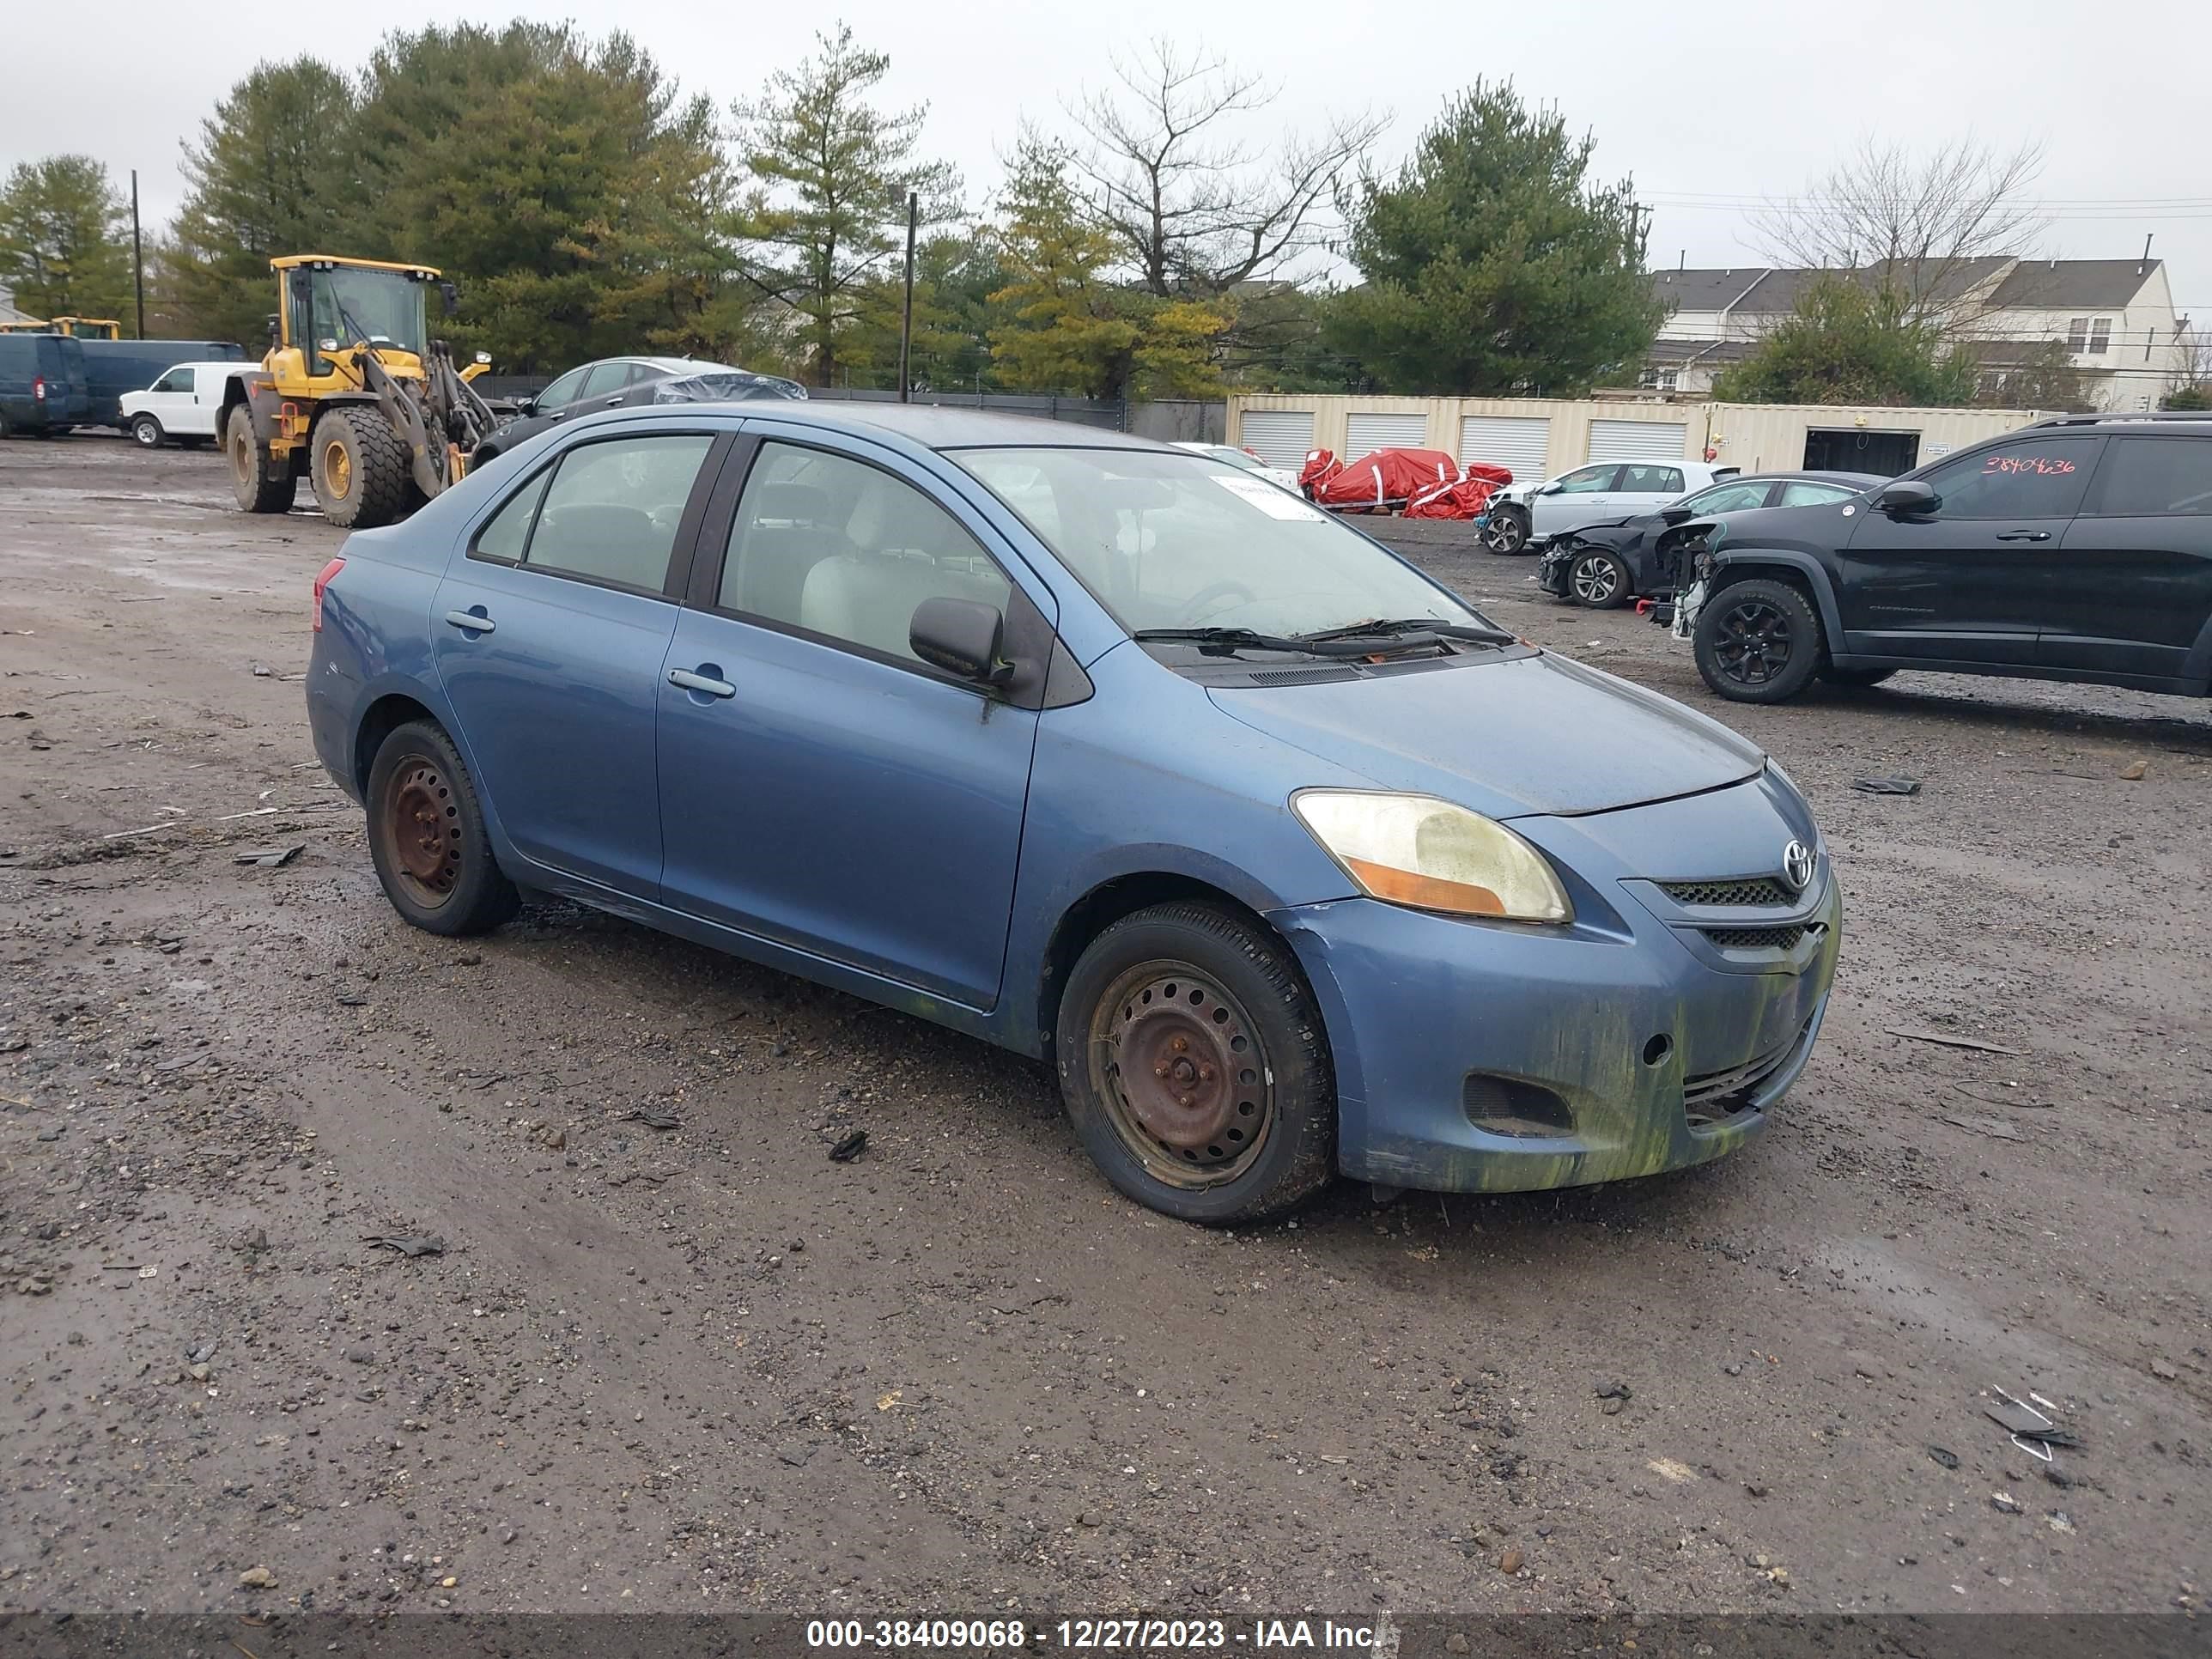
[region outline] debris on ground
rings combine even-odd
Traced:
[[[1957,1470],[1960,1465],[1960,1460],[1955,1453],[1944,1447],[1931,1444],[1927,1449],[1930,1458],[1947,1470]]]
[[[639,1108],[623,1114],[619,1121],[639,1122],[645,1127],[657,1130],[672,1130],[680,1127],[681,1119],[672,1114],[650,1108]]]
[[[444,1254],[445,1245],[441,1236],[399,1236],[372,1235],[364,1237],[362,1242],[376,1248],[388,1249],[405,1256],[413,1257]]]
[[[2154,1358],[2149,1361],[2148,1369],[2153,1376],[2166,1381],[2178,1380],[2179,1373],[2172,1361],[2161,1358]]]
[[[238,1583],[241,1588],[266,1589],[276,1588],[277,1581],[273,1572],[267,1566],[255,1566],[240,1573]]]
[[[859,1156],[867,1144],[868,1137],[866,1130],[857,1130],[845,1136],[830,1148],[828,1155],[832,1161],[842,1163],[850,1161]]]
[[[1903,776],[1854,777],[1851,786],[1855,790],[1873,794],[1908,796],[1917,794],[1921,787],[1918,779]]]
[[[234,861],[238,864],[269,867],[278,867],[289,863],[304,850],[304,843],[295,843],[281,848],[251,849],[236,854]]]
[[[1973,1039],[1917,1028],[1885,1028],[1887,1034],[1902,1038],[1970,1051],[2012,1057],[2025,1057],[2023,1051]]]
[[[2001,1513],[2010,1515],[2019,1515],[2024,1512],[2022,1506],[2008,1492],[1999,1491],[1992,1493],[1990,1499],[1990,1506]]]
[[[2015,1142],[2025,1142],[2028,1138],[2003,1121],[1985,1117],[1967,1118],[1948,1115],[1939,1115],[1939,1121],[1948,1125],[1997,1139]]]
[[[2147,775],[2148,763],[2139,759],[2124,767],[2118,775],[2122,781],[2142,781]]]

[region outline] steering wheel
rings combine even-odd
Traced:
[[[1246,585],[1235,580],[1226,580],[1212,583],[1187,601],[1194,623],[1202,623],[1205,619],[1224,607],[1220,602],[1239,595],[1245,603],[1256,602],[1257,594]]]

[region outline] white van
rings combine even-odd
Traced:
[[[176,364],[167,370],[146,390],[124,393],[119,399],[122,428],[140,447],[153,448],[169,440],[189,447],[216,440],[228,384],[233,377],[259,366],[252,363],[220,361]]]

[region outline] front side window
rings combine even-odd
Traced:
[[[2071,516],[2079,502],[2102,440],[2094,436],[2003,444],[1944,463],[1922,476],[1940,496],[1936,514],[1943,520],[2039,519]]]
[[[1221,626],[1285,635],[1385,619],[1425,617],[1466,625],[1487,626],[1478,613],[1363,536],[1287,491],[1200,455],[1124,449],[1007,448],[949,452],[949,456],[1014,511],[1127,630]]]
[[[1712,487],[1688,497],[1679,504],[1701,516],[1759,507],[1765,505],[1771,485],[1763,482],[1735,482]]]
[[[908,661],[917,661],[908,642],[913,613],[927,599],[971,599],[1005,611],[1011,595],[1010,582],[949,511],[909,483],[850,457],[769,441],[756,458],[733,522],[718,598],[720,607]]]
[[[190,392],[193,386],[192,373],[189,368],[177,367],[167,371],[155,381],[149,390],[163,392]]]
[[[2084,512],[2099,517],[2196,516],[2212,514],[2212,443],[2197,441],[2121,436],[2113,440],[2099,472],[2096,489]]]
[[[538,394],[536,400],[538,406],[549,410],[561,408],[575,400],[579,395],[587,368],[579,368],[560,376]]]
[[[1601,492],[1609,489],[1619,468],[1610,465],[1587,467],[1563,475],[1557,483],[1560,493],[1570,494]]]
[[[665,590],[678,529],[699,470],[713,440],[703,434],[644,436],[580,445],[564,454],[546,488],[522,560],[526,566],[654,593]]]
[[[1621,479],[1616,489],[1624,493],[1679,495],[1686,487],[1683,474],[1680,467],[1632,465],[1623,468]]]
[[[1832,504],[1850,499],[1859,493],[1840,485],[1805,481],[1793,481],[1784,485],[1778,504],[1784,506],[1797,506]]]

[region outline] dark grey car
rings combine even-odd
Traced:
[[[633,356],[595,360],[566,372],[535,396],[519,404],[520,416],[478,447],[472,464],[481,465],[553,426],[577,416],[658,401],[739,400],[749,398],[805,398],[805,390],[797,382],[708,361],[670,356]],[[661,395],[677,382],[701,380],[700,390],[675,398]]]

